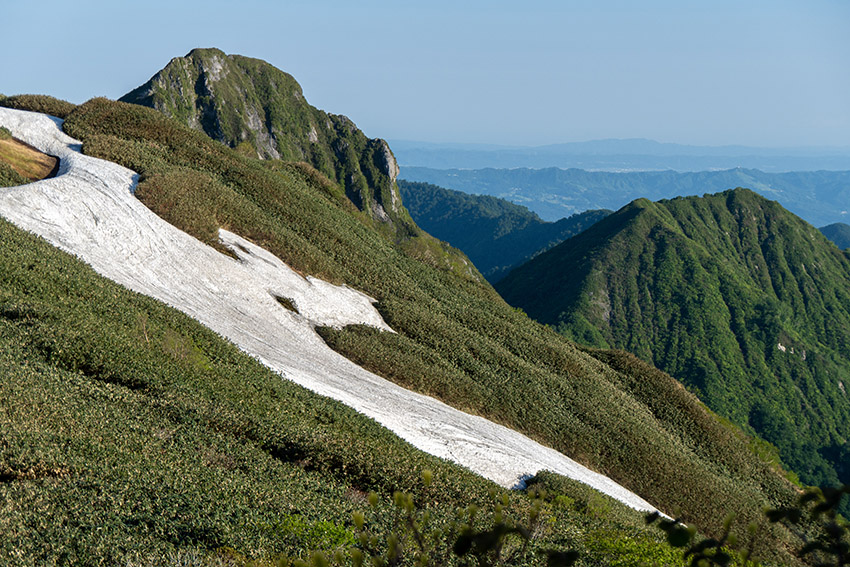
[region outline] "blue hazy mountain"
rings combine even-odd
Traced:
[[[672,171],[610,172],[555,168],[537,169],[462,169],[442,170],[418,167],[402,167],[400,177],[412,181],[424,182],[468,193],[495,196],[525,206],[547,221],[553,221],[583,211],[595,209],[618,209],[637,198],[656,200],[718,192],[738,187],[746,187],[771,200],[776,200],[790,211],[816,226],[848,221],[850,213],[850,171],[822,171],[769,173],[754,169],[737,168],[719,171],[681,172]]]
[[[803,147],[769,148],[734,145],[718,146],[701,146],[664,143],[646,139],[608,139],[531,147],[523,146],[503,146],[483,144],[433,143],[398,140],[391,140],[390,144],[400,165],[442,169],[461,168],[475,169],[486,168],[540,168],[553,167],[613,171],[640,171],[657,170],[694,171],[729,169],[739,167],[775,172],[830,170],[850,170],[850,147]]]

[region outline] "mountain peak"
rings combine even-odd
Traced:
[[[264,61],[238,55],[229,55],[216,48],[195,48],[183,57],[174,58],[147,82],[122,97],[121,101],[152,107],[229,146],[265,159],[306,162],[341,185],[352,202],[376,221],[392,225],[401,240],[419,232],[402,205],[396,184],[399,168],[392,151],[384,140],[367,138],[348,117],[318,110],[305,100],[301,87],[293,77]]]
[[[850,372],[850,257],[833,247],[819,231],[775,202],[747,189],[738,188],[711,195],[657,201],[638,199],[585,231],[520,267],[495,285],[506,301],[582,343],[627,350],[681,380],[713,410],[777,446],[782,459],[808,484],[832,485],[850,480],[846,464],[847,440],[850,436],[850,403],[837,378]]]

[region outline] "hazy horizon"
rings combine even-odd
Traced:
[[[642,138],[684,145],[778,147],[850,147],[850,33],[850,4],[834,0],[806,2],[755,0],[743,4],[729,0],[700,5],[663,0],[635,4],[621,0],[557,2],[553,0],[532,0],[521,5],[503,1],[435,2],[420,4],[375,0],[360,2],[247,0],[236,5],[222,0],[175,2],[153,0],[143,5],[90,0],[73,3],[45,0],[39,6],[44,18],[34,17],[28,4],[17,0],[4,7],[9,48],[0,53],[0,94],[43,93],[79,103],[96,96],[117,98],[146,81],[174,57],[183,56],[195,47],[216,47],[228,53],[263,59],[297,78],[309,102],[325,111],[348,115],[368,136],[388,139],[526,146],[539,146],[580,141]]]

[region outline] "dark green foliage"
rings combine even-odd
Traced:
[[[747,187],[769,199],[776,199],[786,208],[817,226],[839,221],[846,221],[842,213],[850,202],[850,171],[803,171],[783,173],[766,173],[758,170],[738,168],[719,171],[642,171],[620,172],[592,171],[547,167],[543,169],[462,169],[440,170],[405,166],[401,174],[405,179],[430,183],[469,193],[489,195],[519,202],[547,220],[555,220],[584,210],[606,208],[615,210],[638,198],[656,200],[728,190],[735,187]]]
[[[22,176],[14,169],[6,163],[0,160],[0,187],[12,187],[25,184],[30,182],[28,179]]]
[[[512,269],[539,253],[580,232],[612,212],[607,210],[588,211],[554,222],[545,222],[526,208],[498,198],[480,195],[472,195],[427,184],[399,180],[398,185],[405,204],[417,224],[430,234],[462,250],[491,283],[499,280]]]
[[[0,96],[0,106],[16,109],[44,113],[64,119],[69,114],[76,108],[75,104],[46,95],[30,95],[24,94],[5,97]]]
[[[850,225],[843,223],[835,223],[820,228],[819,230],[840,249],[845,250],[850,249]]]
[[[850,524],[838,514],[844,496],[850,494],[850,484],[835,488],[811,488],[802,493],[794,505],[765,511],[766,519],[773,523],[782,522],[800,532],[808,542],[795,552],[810,564],[825,567],[842,567],[850,564]],[[725,567],[729,565],[749,565],[759,541],[764,523],[750,525],[747,541],[743,542],[731,533],[731,517],[727,519],[726,528],[720,538],[697,539],[696,530],[678,521],[662,518],[657,512],[646,516],[646,524],[656,524],[666,535],[669,544],[675,548],[684,548],[684,556],[692,567]]]
[[[741,426],[748,427],[779,448],[782,459],[808,484],[833,485],[847,481],[847,440],[850,436],[850,400],[846,392],[850,375],[850,257],[836,249],[816,229],[753,192],[741,189],[701,198],[682,198],[654,203],[641,199],[518,269],[497,285],[504,298],[544,323],[555,325],[566,335],[590,345],[623,348],[679,378],[711,408]]]
[[[208,218],[262,245],[299,271],[350,285],[375,298],[382,313],[397,335],[363,327],[321,331],[328,343],[355,361],[402,384],[440,396],[446,402],[513,427],[615,478],[665,510],[680,509],[706,532],[720,530],[727,510],[736,510],[744,517],[755,516],[765,504],[790,502],[792,489],[775,468],[749,452],[747,442],[711,415],[670,377],[658,372],[632,375],[614,369],[503,303],[490,287],[475,280],[459,266],[450,271],[434,269],[446,256],[424,245],[412,258],[408,246],[421,240],[411,239],[400,248],[374,224],[326,185],[326,180],[300,168],[282,168],[244,157],[150,109],[98,99],[84,104],[65,121],[68,132],[84,141],[83,150],[136,168],[142,175],[139,194],[148,186],[160,204],[185,191],[177,186],[188,170],[207,177],[198,196],[177,199],[197,199],[169,220],[183,229],[207,225],[195,219]],[[666,406],[655,390],[678,392],[677,406]],[[776,529],[774,543],[790,537]],[[150,182],[159,175],[168,176],[155,186]],[[645,380],[657,383],[639,388]]]
[[[815,533],[799,552],[802,557],[814,561],[815,565],[827,567],[842,567],[850,564],[850,524],[838,511],[847,507],[842,502],[845,496],[850,495],[850,484],[835,488],[810,489],[803,493],[795,506],[771,510],[766,513],[771,522],[783,522],[790,525],[804,524],[809,518],[815,523]]]
[[[311,106],[305,100],[300,86],[293,77],[260,60],[236,55],[228,55],[216,49],[195,49],[184,57],[174,59],[146,83],[124,96],[121,101],[152,107],[230,146],[259,157],[306,162],[341,185],[352,202],[375,220],[392,226],[397,239],[404,240],[420,233],[401,203],[395,181],[398,171],[395,159],[385,141],[368,138],[345,116],[326,113]]]
[[[691,567],[727,567],[731,565],[751,565],[750,561],[756,541],[757,524],[752,524],[750,543],[749,547],[740,552],[734,548],[737,544],[737,538],[731,534],[732,517],[727,518],[724,531],[718,538],[705,538],[698,541],[696,531],[693,527],[687,526],[679,521],[663,518],[657,512],[647,515],[646,524],[657,524],[660,529],[665,532],[669,545],[674,548],[684,548],[683,556]]]

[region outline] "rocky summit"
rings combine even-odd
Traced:
[[[368,139],[347,116],[327,113],[312,106],[305,100],[301,87],[293,77],[264,61],[238,55],[229,55],[217,49],[195,49],[183,57],[174,58],[146,83],[121,97],[121,101],[152,107],[229,146],[262,158],[306,162],[344,187],[347,197],[362,211],[375,220],[391,225],[400,236],[415,235],[418,231],[401,204],[396,181],[399,169],[392,151],[383,139]]]

